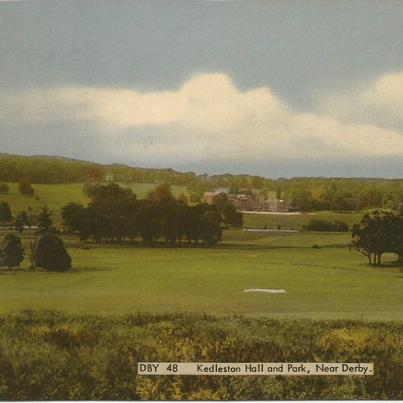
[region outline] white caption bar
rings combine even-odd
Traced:
[[[245,376],[249,375],[278,376],[290,376],[295,375],[299,376],[332,375],[357,376],[358,375],[374,375],[374,363],[179,363],[171,362],[167,363],[163,362],[140,362],[138,365],[138,375],[218,375]]]

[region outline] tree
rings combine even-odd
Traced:
[[[15,219],[14,226],[16,230],[20,233],[22,233],[25,225],[23,220],[23,216],[21,216],[21,213],[18,213]]]
[[[220,215],[220,219],[225,225],[235,227],[239,227],[243,225],[243,220],[242,213],[238,212],[233,204],[229,200],[228,195],[224,193],[220,193],[214,200],[213,205],[216,209]]]
[[[0,193],[8,193],[9,191],[9,187],[8,185],[4,183],[0,183]]]
[[[37,243],[34,255],[35,263],[34,263],[36,267],[40,267],[46,270],[51,271],[66,271],[71,269],[71,258],[67,252],[64,246],[62,239],[53,234],[46,233],[40,237]]]
[[[26,196],[32,196],[34,193],[34,189],[33,189],[29,179],[25,177],[23,178],[21,178],[19,184],[19,189],[20,193]]]
[[[11,267],[19,267],[24,258],[24,250],[22,246],[20,238],[14,234],[9,234],[5,236],[2,247],[0,255],[0,264],[3,266],[8,266],[11,270]]]
[[[45,232],[49,231],[52,227],[53,223],[51,217],[53,213],[49,209],[46,203],[41,207],[40,211],[37,215],[36,220],[37,218],[38,227],[40,232]]]
[[[1,221],[3,225],[6,223],[11,221],[13,217],[12,214],[11,209],[8,203],[3,201],[3,202],[0,203],[0,223]]]
[[[385,253],[393,253],[397,254],[399,261],[402,261],[403,251],[403,217],[388,211],[382,211],[376,210],[371,213],[365,214],[360,223],[353,226],[352,231],[353,240],[351,246],[367,257],[370,264],[378,266],[382,265],[382,255]]]
[[[83,221],[83,217],[85,213],[85,209],[82,205],[77,203],[71,202],[62,208],[61,215],[64,221],[64,225],[67,226],[69,232],[74,233],[75,231],[79,231],[82,227]]]
[[[37,246],[37,242],[36,240],[29,242],[29,252],[28,257],[30,264],[30,270],[32,270],[35,268],[36,252]]]
[[[102,181],[104,174],[104,170],[102,167],[98,166],[91,166],[86,169],[86,173],[87,177],[90,182],[98,182]]]
[[[210,245],[214,245],[221,241],[222,237],[222,231],[220,215],[215,209],[210,207],[204,213],[201,217],[201,227],[200,238],[202,242]]]
[[[14,226],[18,231],[18,232],[22,233],[25,226],[31,226],[32,224],[32,220],[26,211],[23,210],[23,211],[18,212],[15,219]]]
[[[169,184],[165,183],[160,185],[150,192],[149,192],[147,196],[147,200],[158,206],[161,206],[175,202],[176,200],[172,193],[171,187]]]
[[[24,220],[26,220],[26,225],[30,228],[34,224],[35,220],[35,215],[31,207],[29,206],[28,205],[27,212],[23,211],[22,214],[24,214]]]

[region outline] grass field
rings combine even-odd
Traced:
[[[248,228],[262,228],[266,227],[272,229],[276,229],[279,225],[283,229],[301,229],[303,225],[307,225],[310,220],[315,219],[323,220],[332,222],[337,221],[341,221],[347,223],[350,227],[354,224],[359,222],[363,216],[362,212],[347,213],[327,212],[318,212],[314,213],[305,213],[296,215],[274,214],[244,214],[244,226]]]
[[[226,241],[219,247],[213,249],[193,248],[182,249],[130,247],[81,244],[74,239],[66,240],[76,270],[70,273],[56,273],[2,270],[0,278],[0,312],[7,312],[23,309],[56,309],[69,312],[114,313],[119,314],[139,311],[157,313],[169,313],[186,311],[215,314],[231,314],[264,315],[280,317],[375,319],[380,320],[403,319],[403,275],[399,268],[387,267],[378,269],[368,266],[365,258],[356,252],[350,252],[345,245],[349,242],[348,234],[299,233],[284,235],[251,234],[240,231],[231,231],[226,234]],[[287,294],[276,295],[242,292],[248,288],[286,288]],[[311,248],[315,244],[320,248]]]

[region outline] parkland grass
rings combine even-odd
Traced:
[[[347,223],[350,227],[354,224],[359,223],[363,215],[363,212],[331,212],[321,211],[321,212],[294,214],[296,215],[278,214],[244,214],[244,226],[248,228],[260,228],[277,229],[279,225],[283,229],[301,229],[303,225],[308,224],[310,220],[315,219],[333,222],[336,221],[341,221]]]
[[[347,248],[348,234],[299,233],[284,235],[251,234],[240,231],[230,231],[225,235],[226,240],[221,246],[214,248],[149,248],[80,243],[76,238],[66,238],[65,241],[73,260],[74,271],[66,273],[30,272],[26,260],[22,269],[10,271],[2,269],[0,279],[0,312],[5,313],[23,309],[55,309],[72,313],[126,314],[132,312],[146,312],[162,314],[180,312],[195,312],[221,315],[234,314],[289,318],[335,319],[340,318],[378,320],[403,320],[403,275],[400,269],[392,266],[378,269],[369,266],[363,256]],[[283,288],[287,290],[287,294],[275,295],[242,292],[250,288]],[[392,261],[392,257],[386,257],[385,262]]]

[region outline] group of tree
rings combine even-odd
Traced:
[[[88,181],[95,183],[104,181],[105,174],[110,173],[113,177],[115,181],[125,183],[169,183],[172,185],[178,185],[187,186],[191,183],[198,180],[197,174],[190,172],[179,172],[172,169],[153,169],[133,167],[121,164],[103,165],[91,162],[68,159],[68,158],[37,156],[32,157],[24,156],[0,154],[0,181],[9,182],[19,182],[21,177],[29,177],[32,183],[48,184],[65,183],[83,183]]]
[[[43,204],[39,211],[35,213],[30,206],[25,210],[17,211],[14,216],[9,203],[2,201],[0,204],[0,223],[3,225],[7,225],[15,228],[20,234],[26,228],[30,228],[36,225],[41,232],[52,230],[53,226],[51,218],[52,213],[46,204]]]
[[[396,213],[385,211],[376,210],[364,215],[360,223],[353,226],[352,231],[352,235],[353,239],[351,245],[355,249],[367,257],[370,265],[380,266],[382,263],[382,258],[383,254],[388,253],[396,254],[398,263],[403,264],[403,216],[402,212]]]
[[[30,267],[32,269],[37,267],[50,271],[65,271],[71,269],[71,259],[64,246],[62,239],[55,235],[48,233],[44,233],[39,237],[38,241],[32,242],[30,246],[30,252],[28,256],[31,262]],[[5,266],[10,269],[13,267],[19,267],[23,261],[25,256],[25,252],[20,237],[15,234],[11,233],[5,236],[0,246],[0,266]]]
[[[309,223],[303,226],[302,229],[308,231],[314,231],[337,232],[347,232],[349,231],[349,227],[345,222],[337,221],[332,222],[324,220],[315,219],[311,219]]]
[[[138,235],[146,245],[152,245],[161,239],[173,246],[185,240],[189,243],[217,244],[221,239],[223,226],[237,226],[242,225],[242,215],[226,200],[220,200],[212,205],[201,203],[189,206],[184,198],[175,198],[168,184],[159,185],[156,189],[150,192],[145,199],[138,199],[131,189],[123,188],[116,184],[92,185],[87,190],[90,201],[87,207],[72,202],[62,208],[62,217],[69,232],[78,232],[82,240],[93,239],[97,241],[112,241],[135,240]]]

